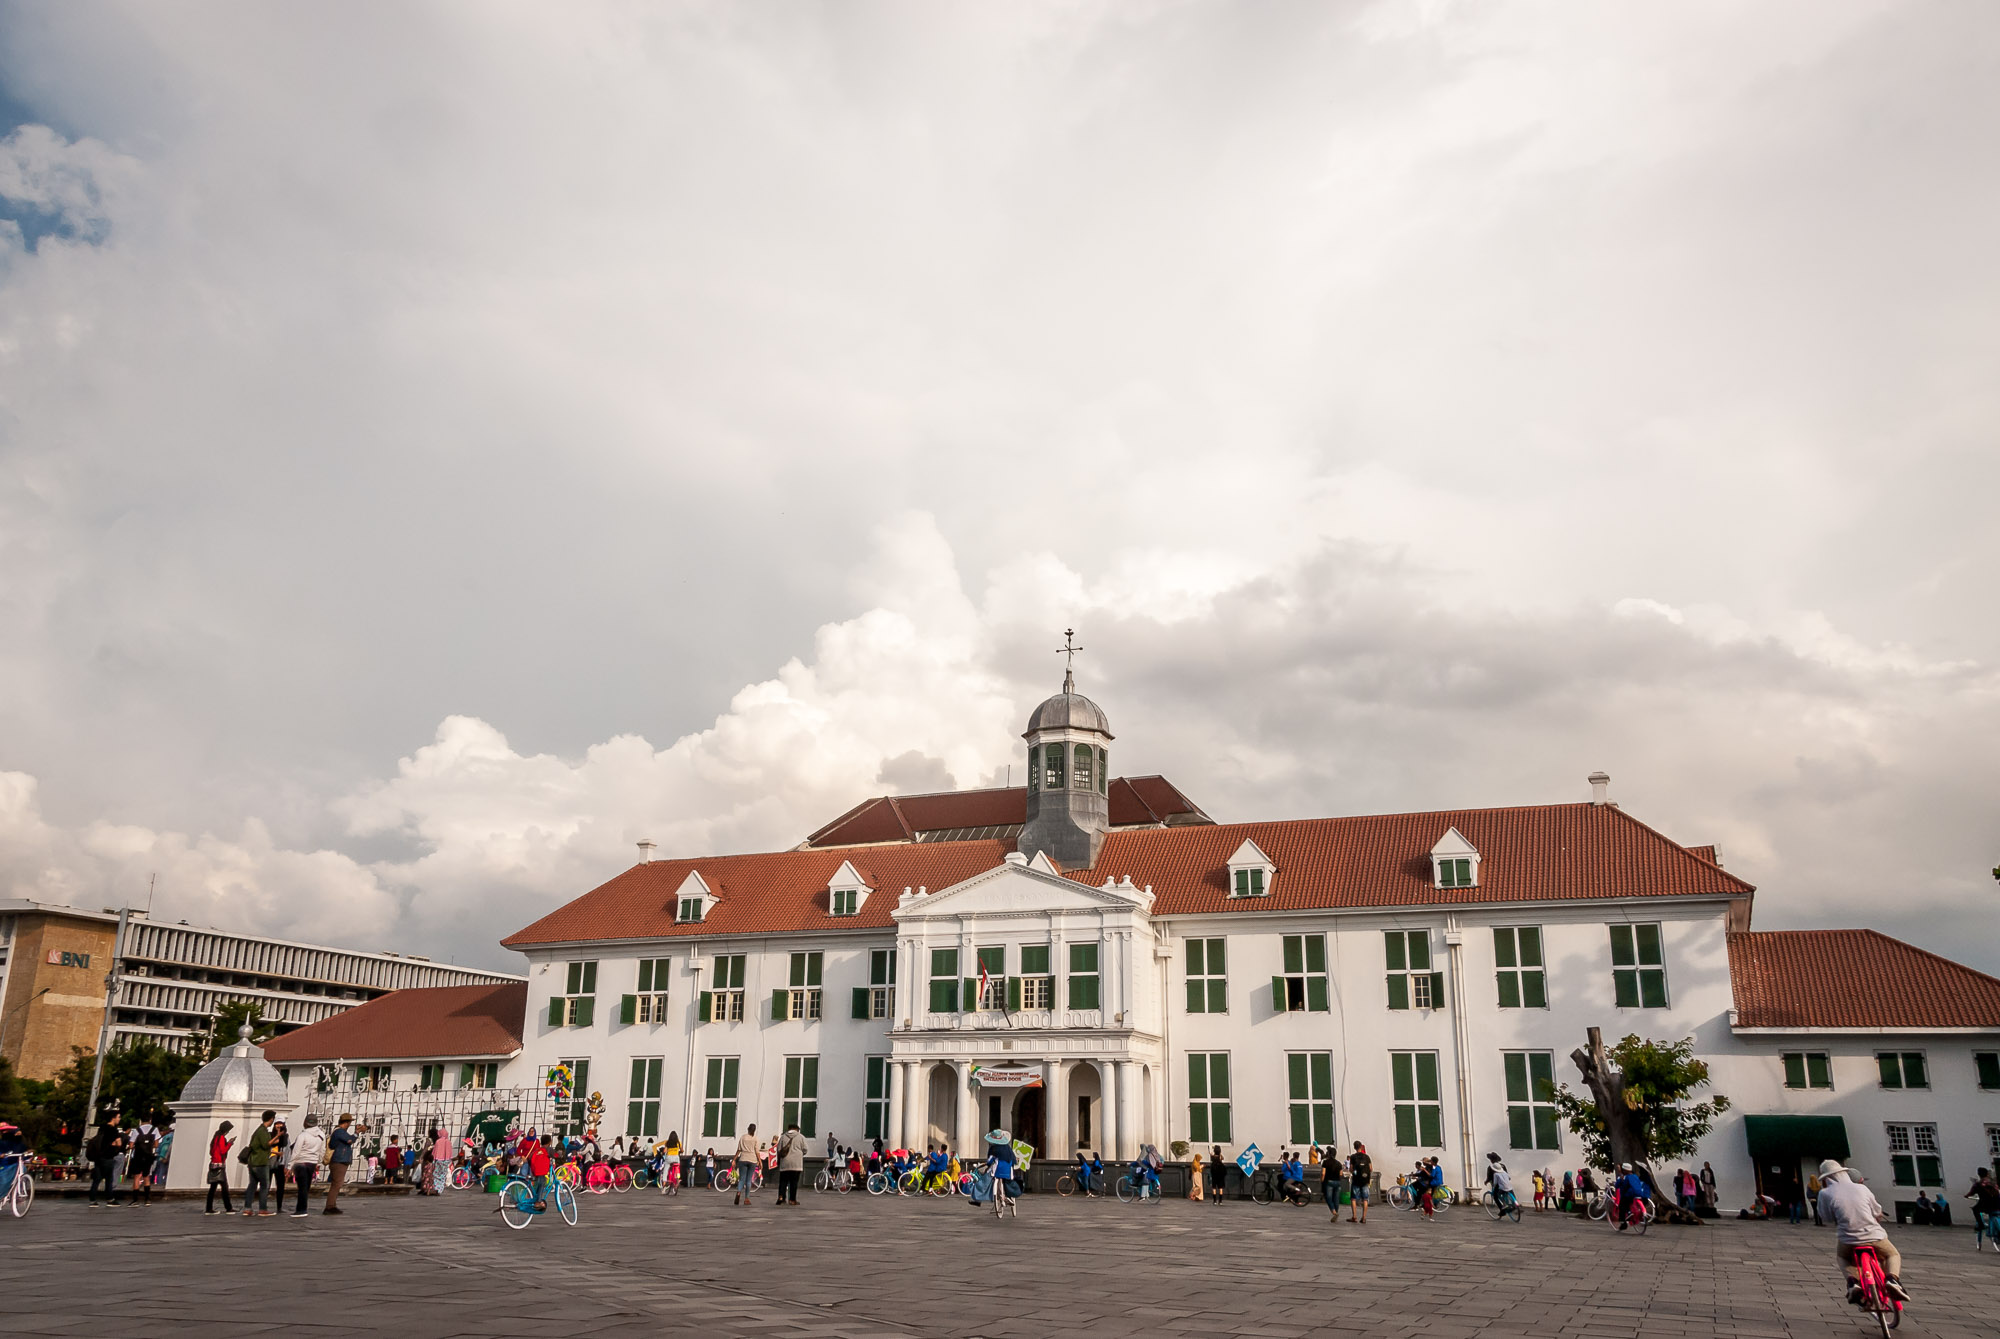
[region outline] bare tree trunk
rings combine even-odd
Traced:
[[[1624,1077],[1612,1068],[1604,1049],[1600,1028],[1587,1028],[1587,1046],[1573,1051],[1570,1056],[1592,1094],[1605,1125],[1614,1179],[1620,1166],[1629,1161],[1652,1188],[1658,1216],[1665,1221],[1698,1224],[1698,1217],[1679,1208],[1664,1194],[1650,1163],[1649,1142],[1642,1117],[1626,1099]]]

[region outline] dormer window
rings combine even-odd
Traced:
[[[838,917],[857,915],[871,890],[851,862],[844,861],[828,883],[829,910],[831,915]]]
[[[1448,829],[1431,850],[1435,887],[1441,890],[1467,889],[1478,886],[1479,852],[1454,827]]]
[[[1239,847],[1228,863],[1230,896],[1237,898],[1264,897],[1269,895],[1275,882],[1276,868],[1269,858],[1253,841],[1246,839]]]
[[[699,923],[705,920],[706,911],[716,899],[708,886],[697,871],[690,870],[676,894],[676,922],[684,924]]]

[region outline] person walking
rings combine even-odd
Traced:
[[[1203,1155],[1195,1151],[1192,1160],[1190,1174],[1190,1187],[1187,1197],[1198,1202],[1204,1199],[1204,1186],[1205,1172]]]
[[[1365,1224],[1369,1199],[1369,1192],[1373,1173],[1372,1160],[1363,1143],[1357,1140],[1353,1146],[1353,1153],[1346,1162],[1350,1184],[1350,1221]]]
[[[357,1138],[351,1127],[353,1119],[351,1113],[342,1113],[337,1119],[336,1126],[327,1137],[329,1156],[329,1180],[322,1214],[335,1215],[345,1213],[336,1204],[352,1165]]]
[[[732,1203],[748,1207],[752,1204],[751,1188],[752,1177],[758,1166],[760,1155],[760,1144],[756,1137],[756,1126],[752,1123],[739,1138],[735,1154],[735,1171],[736,1181]]]
[[[150,1120],[144,1120],[133,1133],[126,1170],[131,1178],[132,1197],[129,1204],[150,1206],[154,1170],[157,1160],[159,1144],[159,1131]]]
[[[104,1185],[110,1207],[122,1204],[116,1172],[117,1161],[127,1146],[125,1134],[119,1127],[118,1112],[108,1112],[103,1117],[96,1132],[86,1145],[86,1153],[91,1165],[91,1178],[88,1194],[90,1206],[99,1206],[98,1189],[100,1183]]]
[[[234,1141],[230,1136],[234,1123],[226,1120],[218,1126],[210,1143],[208,1153],[206,1214],[216,1214],[215,1201],[217,1189],[221,1191],[223,1206],[221,1212],[226,1215],[234,1212],[227,1180],[227,1158]]]
[[[795,1121],[787,1124],[776,1145],[778,1192],[777,1204],[798,1207],[797,1194],[807,1147],[805,1139]]]
[[[1320,1188],[1323,1201],[1329,1210],[1330,1222],[1337,1223],[1340,1192],[1345,1179],[1342,1166],[1335,1148],[1329,1147],[1324,1158],[1318,1164]]]
[[[319,1127],[317,1114],[309,1113],[305,1116],[301,1135],[292,1144],[289,1151],[289,1166],[296,1193],[293,1218],[306,1218],[308,1191],[318,1170],[322,1157],[328,1150],[326,1132]],[[282,1202],[283,1188],[281,1183],[279,1196]]]
[[[269,1205],[270,1178],[272,1170],[275,1111],[267,1110],[262,1113],[259,1126],[251,1132],[243,1157],[249,1169],[249,1184],[245,1194],[243,1216],[253,1216],[252,1202],[256,1202],[255,1217],[275,1216]]]

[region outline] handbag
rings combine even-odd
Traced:
[[[211,1164],[208,1170],[207,1184],[213,1186],[226,1184],[224,1167],[220,1164]]]

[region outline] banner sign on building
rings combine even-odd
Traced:
[[[979,1086],[995,1088],[1020,1089],[1043,1087],[1043,1077],[1040,1069],[1018,1068],[1003,1068],[975,1066],[971,1073],[972,1081]]]

